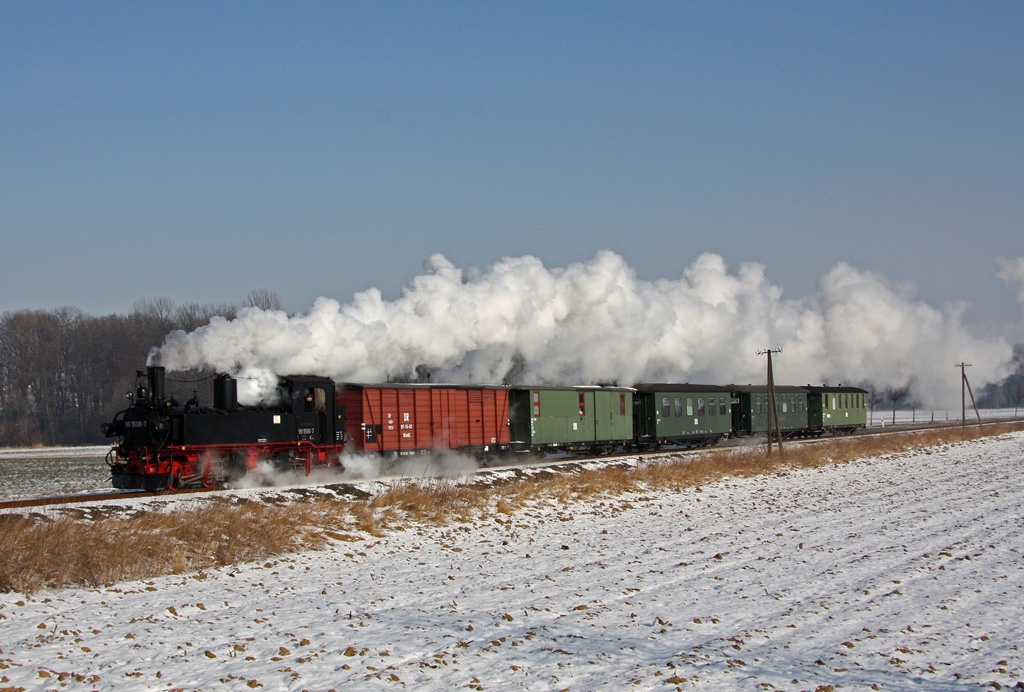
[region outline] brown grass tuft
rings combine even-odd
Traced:
[[[450,479],[436,479],[432,480],[396,484],[370,501],[369,506],[386,516],[390,523],[410,520],[417,523],[443,524],[453,515],[471,515],[488,502],[489,494],[486,489],[462,484]]]
[[[317,547],[326,539],[313,530],[322,523],[323,510],[314,503],[274,506],[251,503],[234,506],[224,502],[216,502],[197,509],[170,513],[148,512],[128,517],[106,517],[92,522],[67,519],[49,520],[39,516],[5,515],[0,525],[0,590],[29,592],[45,587],[61,587],[73,584],[95,586],[126,580],[192,571],[259,559],[297,549],[305,543]]]

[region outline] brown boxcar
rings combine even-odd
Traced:
[[[396,384],[375,385],[339,384],[336,388],[337,431],[343,431],[346,450],[401,454],[425,453],[432,450],[450,449],[476,453],[489,453],[506,450],[509,446],[509,397],[507,388],[440,385]]]

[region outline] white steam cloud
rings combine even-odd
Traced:
[[[767,282],[764,265],[749,263],[730,273],[722,256],[702,254],[675,280],[643,281],[615,252],[603,251],[590,262],[550,270],[533,256],[505,259],[484,272],[465,274],[440,255],[434,255],[396,301],[385,301],[375,287],[357,294],[346,304],[319,297],[308,313],[289,317],[285,312],[244,309],[235,320],[217,319],[191,333],[173,332],[150,358],[172,370],[204,366],[254,379],[240,382],[240,400],[253,402],[266,395],[279,374],[321,374],[342,381],[371,383],[414,374],[418,366],[427,366],[434,382],[499,383],[515,368],[516,381],[537,384],[617,383],[627,385],[643,381],[754,383],[764,380],[764,359],[755,353],[767,347],[782,347],[783,353],[775,359],[776,381],[794,384],[855,384],[870,381],[881,387],[908,386],[924,406],[951,406],[959,401],[960,383],[953,364],[968,359],[976,386],[1004,377],[1012,348],[1005,340],[974,338],[963,324],[963,303],[937,309],[915,298],[909,288],[843,263],[826,273],[813,297],[797,300],[782,299],[782,289]],[[1000,276],[1019,283],[1024,300],[1024,259],[1003,264]]]
[[[465,476],[480,468],[473,457],[449,450],[439,450],[431,454],[421,454],[393,459],[386,459],[376,454],[345,453],[337,459],[337,467],[315,467],[308,476],[303,469],[281,469],[268,459],[260,459],[254,469],[250,470],[242,477],[227,484],[229,488],[240,489],[291,486],[318,485],[361,480],[371,480],[389,478],[416,478],[429,481]]]
[[[1024,309],[1024,257],[1014,260],[998,259],[997,263],[999,267],[998,277],[1016,288],[1017,294],[1017,300]]]

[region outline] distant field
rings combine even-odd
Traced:
[[[960,421],[961,410],[903,409],[897,409],[895,413],[896,424],[925,423],[956,423]],[[981,418],[983,422],[1011,419],[1024,416],[1024,408],[1017,410],[1010,408],[1003,409],[980,409]],[[892,424],[893,418],[893,410],[874,409],[870,417],[869,427],[880,427]],[[976,423],[977,419],[973,409],[968,406],[966,418],[968,424]]]
[[[105,459],[109,446],[38,449],[12,449],[0,450],[0,496],[7,500],[60,495],[85,491],[110,488],[110,474]]]

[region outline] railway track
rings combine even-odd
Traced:
[[[110,492],[31,498],[0,502],[0,510],[13,510],[58,505],[65,505],[126,499],[153,498],[165,498],[183,495],[206,493],[224,490],[223,486],[179,489],[159,491],[136,491]],[[675,448],[647,451],[634,451],[621,454],[596,456],[569,456],[534,460],[530,463],[483,465],[480,470],[495,470],[503,468],[534,468],[555,467],[569,464],[602,461],[612,462],[620,458],[651,457],[668,454],[695,454],[712,449],[765,445],[765,438],[735,438],[724,443],[711,447],[685,448]],[[961,428],[960,422],[942,423],[900,424],[881,429],[875,428],[865,429],[841,438],[831,437],[793,439],[784,441],[784,445],[809,444],[819,444],[834,440]],[[991,421],[989,425],[1008,423],[1024,423],[1024,418]],[[352,481],[339,479],[340,484]],[[976,423],[966,426],[974,427]]]

